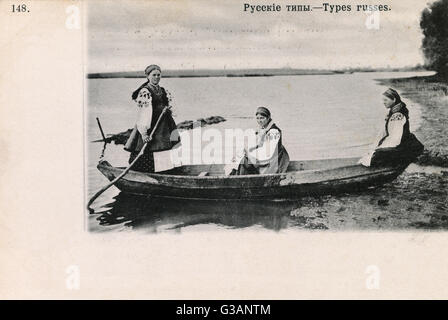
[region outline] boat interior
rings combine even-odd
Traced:
[[[342,167],[352,166],[357,164],[359,158],[341,158],[339,159],[326,159],[314,160],[294,161],[290,161],[287,172],[305,171],[314,170],[325,170]],[[205,164],[201,165],[186,165],[162,172],[158,172],[161,174],[181,175],[190,176],[197,176],[201,177],[210,176],[224,176],[224,164]]]

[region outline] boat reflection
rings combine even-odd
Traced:
[[[210,200],[197,200],[139,196],[121,193],[114,198],[115,202],[105,205],[109,208],[96,215],[100,225],[105,226],[121,225],[133,229],[143,229],[147,232],[155,233],[168,230],[181,232],[182,228],[195,227],[205,227],[209,225],[217,226],[229,229],[256,227],[278,231],[287,228],[303,224],[300,216],[293,214],[295,209],[301,205],[297,202],[248,201]]]

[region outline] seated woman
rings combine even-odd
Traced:
[[[171,169],[175,166],[170,160],[170,152],[167,151],[180,144],[180,139],[175,122],[172,115],[170,97],[166,90],[158,84],[161,78],[161,70],[159,66],[155,65],[150,65],[145,70],[148,81],[143,84],[132,94],[132,98],[136,101],[138,108],[138,115],[136,124],[125,146],[125,150],[131,152],[129,163],[133,162],[140,152],[144,144],[149,143],[144,152],[133,166],[132,170],[144,172],[157,172]],[[151,142],[149,136],[162,113],[165,108],[168,108],[158,125],[152,137]]]
[[[289,162],[289,156],[285,148],[282,144],[281,130],[277,127],[271,118],[271,113],[266,107],[259,107],[256,112],[256,117],[259,127],[256,133],[256,145],[250,148],[244,150],[244,155],[237,168],[232,170],[231,175],[262,174],[270,174],[286,172]]]
[[[410,163],[423,152],[424,147],[410,131],[409,120],[409,112],[399,95],[394,89],[390,88],[383,93],[383,101],[384,105],[389,111],[385,120],[385,126],[374,145],[374,149],[365,156],[358,162],[365,166],[391,166]]]

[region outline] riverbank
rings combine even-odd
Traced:
[[[163,70],[163,78],[181,78],[224,77],[259,77],[282,76],[320,75],[351,74],[357,72],[391,72],[422,71],[422,67],[416,66],[418,67],[396,68],[379,68],[375,69],[371,68],[349,68],[338,70],[314,69],[277,68],[240,69],[195,69],[173,70]],[[144,78],[146,77],[143,71],[123,71],[121,72],[105,72],[89,73],[85,76],[89,79],[127,78]]]
[[[418,130],[414,132],[418,138],[425,146],[425,152],[417,159],[416,163],[420,165],[431,165],[444,167],[448,167],[448,131],[448,79],[444,79],[434,74],[434,76],[390,79],[380,79],[379,82],[383,85],[397,89],[401,94],[404,100],[409,99],[421,105],[422,121]]]
[[[163,70],[163,78],[193,78],[197,77],[201,78],[206,77],[259,77],[276,76],[299,75],[324,75],[341,73],[345,73],[327,70],[318,70],[310,69],[312,70],[294,69],[222,69],[218,70],[204,69],[187,69],[185,70]],[[144,78],[146,77],[143,71],[131,71],[127,72],[118,72],[96,73],[90,73],[86,75],[88,79],[126,78]]]

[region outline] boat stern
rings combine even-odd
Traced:
[[[103,160],[98,163],[97,168],[109,181],[112,181],[116,176],[113,169],[115,168],[107,161]]]

